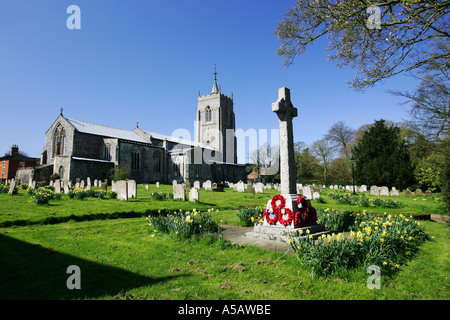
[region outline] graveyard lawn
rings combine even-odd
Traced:
[[[190,241],[177,241],[162,234],[153,235],[144,217],[99,221],[68,222],[55,225],[42,225],[0,228],[0,250],[2,257],[0,268],[0,299],[170,299],[185,300],[238,299],[245,300],[312,299],[316,300],[331,299],[422,299],[449,300],[449,244],[448,229],[445,224],[427,221],[422,222],[426,232],[435,237],[435,241],[425,243],[412,261],[402,267],[393,278],[381,277],[381,289],[368,289],[366,285],[368,274],[361,270],[355,271],[349,279],[311,277],[308,271],[303,270],[294,256],[250,246],[240,246],[209,238],[194,239]],[[69,265],[79,265],[81,273],[81,290],[69,290],[66,286],[67,275],[66,270]]]

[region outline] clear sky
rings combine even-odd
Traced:
[[[414,90],[415,84],[411,79],[400,76],[361,93],[349,88],[345,82],[354,79],[355,69],[340,69],[327,60],[326,39],[312,46],[288,68],[282,66],[283,60],[275,54],[279,44],[273,32],[282,15],[296,1],[278,0],[173,0],[169,1],[137,0],[2,0],[0,11],[0,102],[2,118],[0,142],[0,152],[4,155],[13,143],[30,156],[39,158],[44,146],[45,133],[63,109],[63,115],[67,117],[129,130],[134,129],[137,120],[141,129],[170,135],[179,128],[190,130],[194,140],[194,124],[198,91],[203,95],[212,91],[214,64],[217,64],[217,77],[223,93],[230,96],[233,91],[236,127],[243,130],[278,129],[278,119],[271,109],[272,102],[276,101],[278,87],[290,87],[292,101],[300,114],[294,121],[294,140],[310,144],[323,137],[333,124],[341,120],[354,129],[379,119],[401,121],[409,118],[408,113],[399,103],[403,100],[388,93],[387,89]],[[71,4],[81,8],[81,30],[68,30],[66,22],[70,15],[66,11]],[[240,145],[239,162],[243,163],[242,151],[245,146]]]

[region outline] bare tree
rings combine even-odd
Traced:
[[[257,169],[258,175],[263,172],[267,175],[273,175],[278,172],[279,156],[279,146],[271,146],[266,143],[264,143],[257,149],[251,152],[249,156],[250,163],[254,164]]]
[[[338,149],[345,158],[345,159],[350,160],[350,146],[355,134],[355,131],[346,125],[344,121],[339,121],[333,125],[325,136],[325,139],[329,140],[333,145],[334,148]]]
[[[314,155],[319,159],[323,169],[323,180],[326,181],[328,177],[328,170],[329,166],[334,154],[333,146],[331,145],[327,139],[322,139],[315,141],[311,146],[311,150],[313,155]]]

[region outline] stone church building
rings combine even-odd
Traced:
[[[45,134],[45,145],[41,157],[40,166],[35,168],[34,177],[37,181],[47,179],[54,173],[59,173],[61,179],[74,181],[78,178],[84,180],[88,177],[101,180],[108,179],[111,169],[119,167],[129,170],[130,178],[139,183],[170,183],[174,180],[181,182],[205,181],[220,182],[235,182],[246,179],[245,165],[237,164],[235,129],[235,117],[233,109],[233,96],[229,97],[223,94],[217,86],[216,72],[212,93],[202,96],[199,91],[196,118],[196,126],[195,141],[182,140],[177,138],[152,132],[139,128],[137,123],[133,130],[125,130],[64,117],[62,111]]]

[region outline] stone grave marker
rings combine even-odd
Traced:
[[[147,183],[145,186],[146,191],[147,190],[149,190],[149,185]]]
[[[86,189],[89,190],[91,189],[91,181],[90,177],[87,177],[86,184]]]
[[[303,187],[303,191],[302,195],[306,197],[308,199],[312,199],[312,195],[311,188],[310,186],[305,186]]]
[[[10,187],[8,193],[10,195],[12,195],[14,192],[15,186],[16,188],[16,183],[15,179],[11,179],[10,183]]]
[[[393,187],[390,193],[391,196],[394,196],[399,197],[399,191],[394,187]]]
[[[380,194],[379,188],[377,186],[373,185],[372,187],[371,185],[370,191],[370,195],[375,196],[379,196]]]
[[[247,190],[250,196],[251,195],[255,195],[255,187],[253,185],[249,185],[247,188]]]
[[[158,182],[156,182],[156,188],[159,188],[160,187],[160,183]]]
[[[64,193],[67,194],[68,194],[70,189],[69,190],[69,185],[67,180],[63,180],[63,185]]]
[[[174,199],[180,199],[184,201],[185,201],[186,197],[185,192],[185,186],[182,184],[175,184],[177,185],[173,185],[173,195]]]
[[[421,189],[416,189],[415,194],[418,195],[422,195],[423,194]]]
[[[80,188],[83,189],[85,188],[85,184],[84,180],[81,180],[80,184]]]
[[[379,188],[379,192],[380,196],[389,196],[389,188],[385,186],[383,186]]]
[[[94,181],[94,187],[98,187],[98,181],[96,178]]]
[[[194,188],[196,188],[198,191],[200,188],[200,182],[198,181],[194,181],[194,186],[193,184]]]
[[[199,201],[199,196],[198,189],[196,189],[195,187],[191,189],[189,193],[189,200],[190,202],[194,202]]]
[[[319,192],[315,192],[314,191],[313,196],[314,201],[315,199],[319,199],[320,197],[320,193]]]
[[[239,181],[236,185],[236,190],[239,192],[244,192],[245,190],[244,183],[241,181]]]
[[[365,185],[361,185],[359,191],[362,192],[366,192],[367,190],[367,186]]]
[[[210,180],[206,180],[203,184],[203,188],[206,190],[211,190],[212,186],[211,187],[211,182]]]
[[[60,194],[61,192],[61,181],[58,179],[59,180],[55,180],[54,183],[55,193]]]
[[[128,199],[128,185],[127,181],[123,180],[118,180],[120,181],[116,181],[115,186],[116,184],[117,199],[119,200],[123,200],[127,201]]]
[[[117,181],[113,180],[111,182],[111,192],[117,192]]]
[[[263,184],[259,182],[260,183],[256,183],[255,188],[255,193],[264,193],[264,186]]]
[[[128,198],[136,198],[137,196],[137,185],[135,180],[128,180],[127,182]]]

